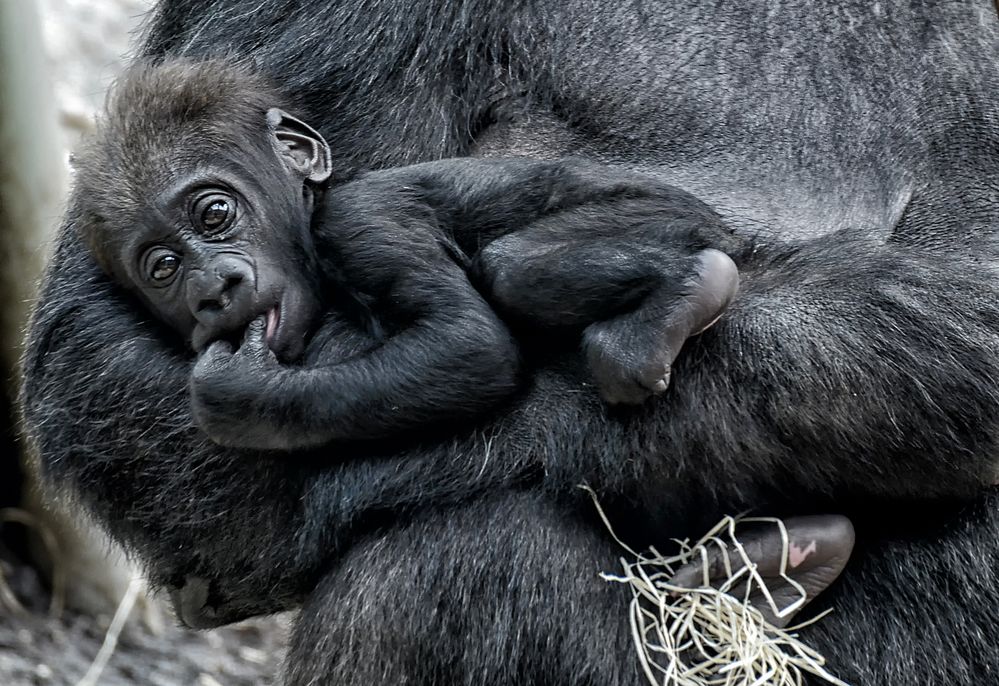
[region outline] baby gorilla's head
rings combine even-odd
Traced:
[[[278,92],[256,73],[224,60],[178,61],[136,65],[117,83],[98,131],[78,157],[76,181],[80,189],[80,231],[98,263],[113,278],[141,298],[151,311],[199,351],[213,340],[238,336],[256,317],[266,317],[268,346],[284,360],[297,358],[320,306],[318,266],[310,229],[316,191],[328,183],[332,171],[329,147],[316,131],[277,107],[283,100]]]

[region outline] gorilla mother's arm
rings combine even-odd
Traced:
[[[662,398],[630,416],[592,407],[580,412],[578,398],[567,397],[547,409],[553,424],[590,428],[581,441],[556,434],[545,439],[552,447],[546,472],[553,482],[571,486],[584,479],[630,496],[642,482],[641,493],[656,500],[690,479],[706,491],[754,505],[751,492],[787,489],[819,494],[878,494],[913,499],[974,493],[996,480],[999,425],[999,303],[994,270],[987,267],[991,240],[984,235],[979,245],[962,244],[944,254],[929,254],[924,246],[911,245],[905,232],[886,238],[863,231],[842,231],[810,240],[758,242],[727,236],[702,217],[697,230],[671,242],[668,221],[655,258],[677,270],[702,248],[718,247],[737,256],[741,274],[741,292],[717,324],[688,343],[689,349],[674,362],[671,388]],[[555,183],[532,198],[528,184],[515,181],[532,162],[493,162],[469,174],[482,161],[468,160],[459,165],[451,161],[377,172],[385,177],[422,168],[434,170],[436,185],[467,201],[428,200],[434,208],[451,207],[445,222],[494,236],[513,230],[545,206],[581,207],[555,231],[579,239],[593,210],[600,221],[621,220],[612,209],[631,194],[651,203],[671,222],[676,220],[677,196],[664,203],[646,177],[606,176],[606,166],[548,166],[552,179],[575,169],[575,183]],[[598,426],[592,422],[591,409],[605,418]],[[504,186],[519,188],[520,194],[496,192]],[[539,291],[522,289],[522,299]]]
[[[431,451],[395,478],[380,479],[366,502],[435,499],[435,483],[456,494],[459,484],[507,480],[523,472],[525,451],[544,463],[550,483],[574,485],[582,481],[661,502],[681,484],[692,484],[720,499],[752,504],[754,493],[869,493],[917,498],[966,494],[994,481],[999,392],[993,381],[999,373],[999,301],[993,276],[970,256],[955,252],[940,261],[895,242],[881,243],[858,234],[842,233],[794,246],[761,247],[743,265],[742,292],[719,323],[691,342],[675,364],[671,389],[658,401],[628,415],[611,414],[596,398],[564,383],[565,371],[544,369],[528,394],[458,452],[484,450],[479,441],[489,437],[488,470],[478,460],[454,459],[448,450]],[[50,267],[25,358],[24,413],[50,464],[70,471],[98,469],[85,456],[135,460],[167,450],[178,433],[192,430],[185,384],[191,363],[162,343],[96,267],[68,226]],[[514,432],[501,428],[511,420],[519,426]],[[103,419],[92,419],[98,406]]]
[[[659,479],[663,489],[678,472],[720,482],[707,488],[737,494],[768,487],[793,498],[793,491],[832,495],[879,494],[901,499],[973,494],[996,480],[999,424],[999,294],[988,254],[966,246],[936,256],[897,240],[884,241],[861,232],[844,231],[802,243],[758,245],[741,269],[740,294],[717,325],[688,343],[687,353],[674,364],[673,385],[653,417],[639,425],[645,440],[655,440],[659,450],[640,455],[648,463],[622,469],[611,455],[600,458],[603,474],[627,493],[636,474]],[[564,481],[578,479],[578,465],[565,465]]]

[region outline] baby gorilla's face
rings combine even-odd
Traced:
[[[219,338],[240,340],[248,324],[259,317],[266,320],[266,343],[281,360],[291,361],[303,353],[305,338],[320,309],[318,264],[311,233],[314,196],[331,178],[330,148],[317,131],[277,107],[254,113],[257,121],[205,121],[205,117],[177,117],[170,93],[187,84],[187,71],[153,70],[140,73],[150,78],[160,73],[167,85],[117,113],[104,128],[104,139],[93,149],[90,176],[107,184],[90,194],[104,199],[90,210],[85,236],[105,269],[142,299],[153,313],[174,329],[198,352]],[[167,117],[164,131],[146,130],[132,120],[144,121],[142,107]],[[251,100],[241,110],[250,112],[257,107]]]
[[[119,257],[124,279],[156,315],[182,335],[199,352],[212,341],[225,338],[239,340],[248,324],[260,316],[266,318],[266,342],[281,360],[293,360],[301,354],[306,336],[320,308],[315,254],[309,232],[310,204],[303,200],[301,186],[285,182],[279,174],[268,178],[265,183],[222,169],[188,175],[182,182],[162,191],[145,214],[142,227],[122,249]]]

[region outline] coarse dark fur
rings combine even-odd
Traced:
[[[78,191],[85,220],[77,227],[104,270],[201,353],[191,377],[193,411],[197,425],[222,446],[293,450],[346,440],[371,439],[477,416],[509,398],[518,386],[518,348],[493,306],[533,332],[576,342],[582,333],[584,353],[603,397],[610,402],[638,404],[667,387],[670,367],[685,339],[715,321],[737,290],[737,267],[726,252],[740,257],[745,246],[704,203],[657,179],[580,160],[452,159],[366,173],[349,182],[331,183],[333,157],[323,137],[288,112],[276,91],[243,66],[219,59],[134,65],[120,80],[95,138],[77,158]],[[319,313],[334,308],[371,334],[376,343],[362,354],[293,365]],[[225,337],[245,338],[236,351]]]
[[[640,683],[626,632],[621,591],[595,578],[618,554],[572,487],[583,479],[599,489],[631,543],[658,542],[670,534],[695,534],[719,515],[749,507],[770,512],[847,511],[857,525],[858,549],[844,576],[819,602],[837,611],[803,634],[849,683],[900,686],[991,684],[999,661],[998,504],[995,494],[999,359],[996,228],[999,224],[999,25],[992,2],[842,2],[655,3],[584,0],[336,3],[176,0],[161,7],[146,44],[149,55],[252,54],[349,165],[383,167],[463,155],[581,156],[655,173],[703,198],[754,244],[736,304],[678,362],[666,396],[630,417],[610,413],[593,393],[579,393],[579,364],[565,355],[539,361],[530,386],[509,410],[473,429],[403,445],[275,459],[217,448],[196,433],[186,404],[190,364],[98,269],[70,228],[83,218],[72,205],[32,326],[25,363],[24,413],[51,484],[74,494],[145,561],[156,583],[179,585],[193,576],[208,579],[207,596],[223,620],[306,602],[289,661],[289,683]],[[350,335],[343,321],[329,321],[307,356]]]

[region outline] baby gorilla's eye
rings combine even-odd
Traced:
[[[178,269],[180,261],[176,256],[168,255],[160,258],[154,263],[151,275],[156,281],[162,281],[170,278]]]
[[[215,200],[202,214],[202,223],[207,228],[214,229],[222,225],[227,219],[229,212],[229,206],[227,202],[223,200]]]
[[[221,233],[230,226],[235,217],[236,211],[235,199],[227,194],[216,192],[204,195],[197,199],[192,207],[191,216],[192,223],[199,232],[209,235]]]
[[[144,271],[155,286],[164,286],[171,282],[181,266],[181,257],[167,248],[157,247],[146,252],[143,259]]]

